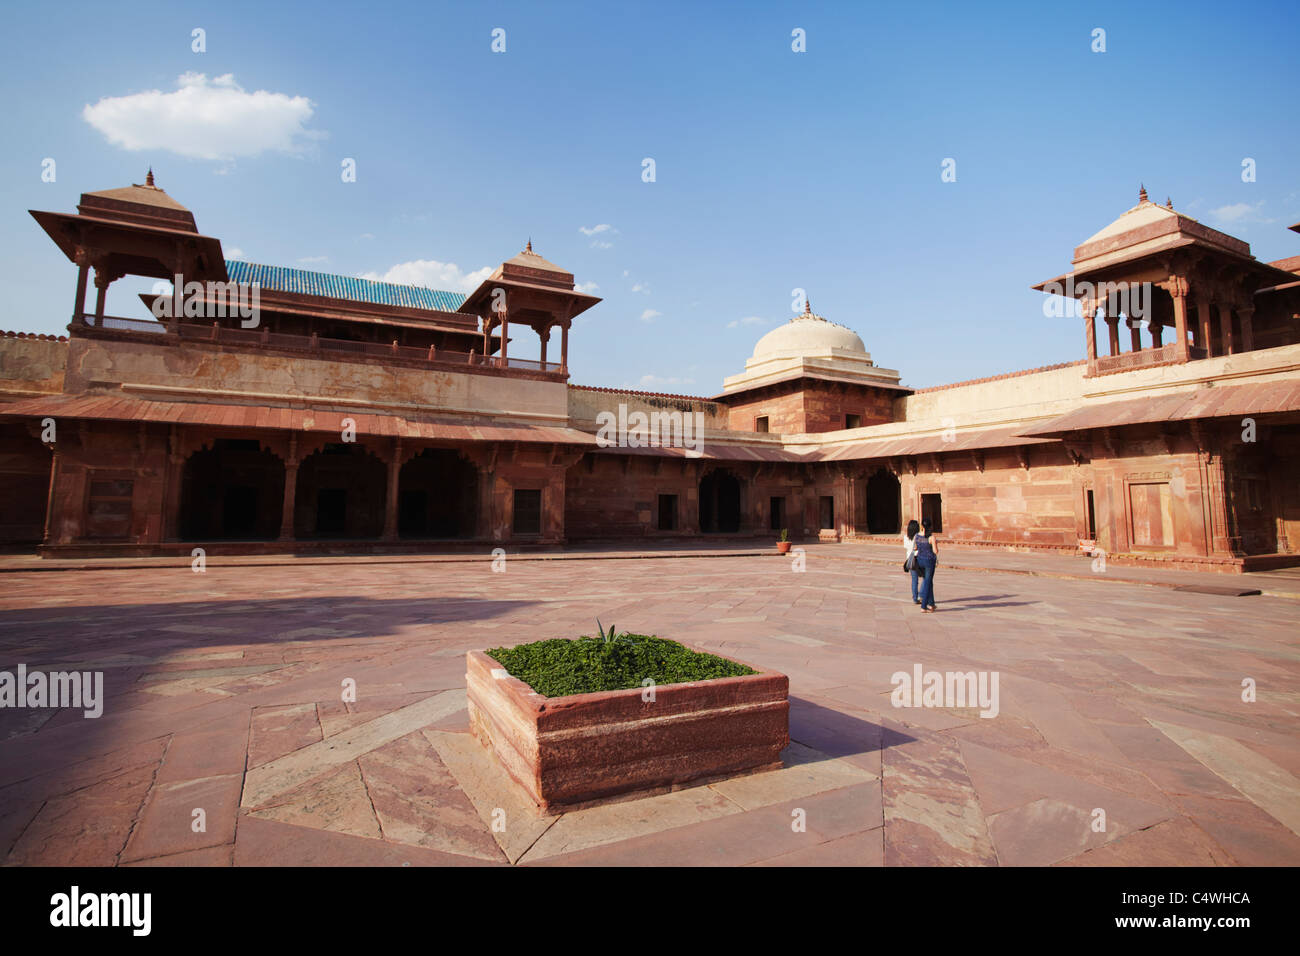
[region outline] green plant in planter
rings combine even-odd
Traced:
[[[615,628],[611,625],[607,632],[604,630],[598,617],[597,620],[597,634],[602,643],[609,644],[617,642],[629,643],[632,637],[626,632],[616,635]]]
[[[789,539],[788,529],[784,528],[780,531],[780,536],[779,540],[782,542],[787,542]]]
[[[584,636],[575,640],[551,639],[505,648],[493,648],[486,651],[487,656],[498,662],[512,676],[521,680],[538,693],[548,697],[643,687],[647,677],[659,685],[755,674],[754,669],[718,656],[691,650],[675,642],[650,635],[616,633],[613,628],[606,630],[598,622],[599,636]]]

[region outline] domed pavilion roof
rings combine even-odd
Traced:
[[[849,328],[829,321],[811,311],[810,302],[806,301],[804,312],[785,324],[766,333],[755,345],[752,358],[757,359],[774,356],[830,355],[833,349],[866,354],[863,340]]]

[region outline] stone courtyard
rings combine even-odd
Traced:
[[[106,702],[98,720],[71,709],[0,710],[0,856],[7,865],[1209,865],[1300,865],[1300,655],[1296,599],[1272,589],[1251,598],[1179,591],[1128,580],[941,567],[935,581],[938,614],[921,615],[893,558],[858,560],[854,548],[809,547],[803,574],[774,554],[509,557],[501,574],[487,558],[394,562],[280,558],[259,566],[212,560],[202,575],[184,564],[49,571],[12,567],[0,576],[0,669],[103,671]],[[596,618],[621,630],[657,634],[790,675],[790,743],[781,769],[545,817],[535,814],[467,730],[465,651],[594,632]],[[976,708],[894,708],[890,675],[920,666],[927,671],[990,671],[1001,678],[998,714],[985,719]],[[1249,583],[1254,576],[1214,575],[1219,585]],[[1257,686],[1256,702],[1241,699],[1246,677]],[[355,681],[356,702],[342,700],[348,680]]]

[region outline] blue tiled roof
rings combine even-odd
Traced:
[[[465,294],[420,287],[241,261],[225,260],[230,279],[239,283],[258,283],[263,290],[336,298],[372,304],[455,312],[466,299]]]

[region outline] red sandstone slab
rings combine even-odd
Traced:
[[[736,774],[780,766],[780,753],[789,743],[788,677],[756,666],[757,674],[656,686],[653,700],[643,699],[643,688],[548,698],[536,693],[479,650],[467,654],[467,696],[471,726],[478,740],[491,749],[506,770],[544,811],[552,812],[628,792],[676,787],[690,781]]]
[[[155,786],[120,858],[122,862],[137,861],[226,845],[234,842],[242,778],[239,773]]]

